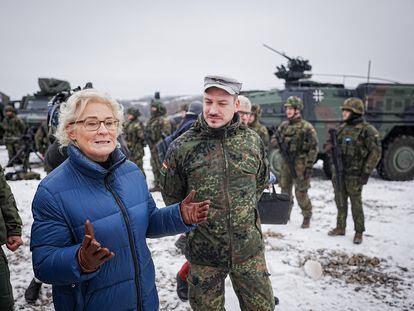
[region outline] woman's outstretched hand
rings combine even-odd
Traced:
[[[100,265],[114,257],[116,255],[112,252],[110,252],[108,248],[101,247],[101,244],[95,239],[93,226],[89,220],[86,220],[85,225],[85,235],[81,246],[78,252],[78,261],[81,268],[83,272],[88,273],[92,272],[98,269]]]

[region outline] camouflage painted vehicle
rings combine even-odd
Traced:
[[[382,141],[382,157],[377,167],[377,171],[382,178],[389,180],[410,180],[414,178],[414,84],[380,83],[361,83],[355,89],[345,88],[343,84],[320,83],[307,79],[300,79],[303,77],[308,78],[309,74],[304,75],[302,70],[302,75],[298,72],[289,76],[285,76],[285,89],[279,90],[249,92],[245,94],[252,102],[261,106],[262,112],[261,121],[268,129],[271,134],[278,125],[283,121],[285,116],[283,108],[283,104],[290,95],[300,96],[304,103],[303,118],[314,125],[317,132],[319,143],[319,153],[318,158],[324,160],[324,171],[330,177],[330,168],[327,157],[323,152],[323,146],[329,135],[328,130],[340,122],[342,118],[340,106],[347,97],[360,97],[365,103],[365,118],[376,127],[380,133]],[[273,149],[269,154],[272,170],[277,172],[280,155]]]
[[[49,102],[57,93],[71,90],[70,85],[67,81],[59,80],[51,78],[39,78],[38,83],[41,90],[32,95],[28,95],[23,97],[20,102],[19,107],[17,111],[19,116],[22,120],[26,122],[27,128],[35,132],[42,123],[46,122],[49,108],[48,107]]]
[[[18,110],[18,115],[26,124],[28,128],[34,131],[39,127],[42,122],[46,122],[48,110],[48,103],[52,96],[41,96],[29,95],[23,97],[20,103]]]

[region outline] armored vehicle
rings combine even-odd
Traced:
[[[68,82],[51,78],[38,78],[38,83],[41,90],[32,95],[24,96],[20,102],[19,107],[17,111],[20,118],[26,122],[28,129],[35,132],[40,125],[47,120],[48,110],[48,103],[52,98],[56,94],[63,91],[70,91],[70,85]]]
[[[287,98],[292,95],[300,97],[304,103],[303,117],[314,125],[317,132],[319,143],[319,158],[324,161],[324,170],[328,177],[331,173],[328,158],[323,152],[323,146],[329,135],[328,130],[343,120],[340,106],[347,97],[357,97],[365,101],[365,118],[377,128],[380,133],[382,142],[382,157],[376,169],[381,177],[388,180],[410,180],[414,178],[414,84],[384,83],[361,83],[355,89],[347,88],[342,84],[321,83],[310,80],[311,74],[304,72],[311,69],[308,60],[289,58],[288,69],[280,65],[275,75],[285,79],[285,88],[281,90],[275,89],[268,91],[249,92],[246,94],[252,102],[261,106],[262,111],[261,122],[268,128],[270,135],[285,118],[283,105]],[[280,156],[277,150],[271,150],[269,154],[272,170],[277,172]],[[282,56],[287,56],[279,52]]]

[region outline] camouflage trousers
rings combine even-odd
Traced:
[[[140,169],[144,175],[145,176],[144,168],[143,167],[143,163],[144,151],[138,150],[130,149],[131,153],[130,156],[130,160],[136,164]]]
[[[10,274],[8,266],[8,262],[6,256],[0,245],[0,310],[9,311],[13,310],[13,305],[14,303],[12,287],[10,283]]]
[[[262,252],[240,264],[233,264],[232,268],[222,267],[215,267],[199,265],[192,263],[190,265],[190,273],[188,277],[189,293],[189,299],[190,305],[193,310],[218,311],[225,310],[224,306],[225,298],[225,279],[229,274],[235,292],[238,298],[241,310],[253,310],[257,311],[274,310],[275,305],[273,292],[270,281],[266,265],[264,253]]]
[[[20,143],[16,142],[17,143],[7,143],[6,146],[8,153],[9,161],[15,156],[21,147]],[[17,162],[21,162],[23,160],[21,159],[17,159]]]
[[[160,187],[160,175],[161,165],[158,158],[158,153],[155,146],[151,147],[150,148],[151,153],[151,157],[150,161],[154,177],[154,186],[159,187]]]
[[[301,209],[303,217],[307,217],[311,218],[312,214],[312,205],[308,195],[308,190],[310,187],[310,178],[305,178],[304,175],[305,168],[299,166],[295,167],[297,178],[292,178],[290,170],[288,164],[283,161],[281,168],[281,179],[279,184],[281,188],[281,192],[288,194],[290,199],[289,210],[289,217],[293,206],[293,200],[292,191],[293,185],[295,188],[295,196]]]
[[[335,200],[338,211],[337,220],[337,227],[342,228],[346,228],[346,222],[348,210],[348,198],[350,199],[351,205],[351,209],[354,225],[355,232],[361,233],[365,231],[364,220],[364,215],[362,203],[362,190],[363,186],[360,181],[360,178],[356,176],[345,176],[343,186],[344,189],[339,190],[337,184],[336,177],[337,176],[333,175],[332,180],[335,196]]]

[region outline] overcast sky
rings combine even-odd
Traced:
[[[293,1],[259,0],[253,1],[233,0],[229,1],[169,0],[73,0],[69,1],[53,0],[0,0],[0,90],[15,99],[38,90],[37,77],[53,77],[70,81],[72,88],[91,80],[95,87],[120,99],[134,98],[152,94],[158,89],[162,95],[191,94],[201,94],[203,78],[206,74],[225,74],[236,78],[243,82],[243,89],[267,89],[284,86],[273,74],[277,65],[286,64],[286,60],[261,46],[265,43],[292,56],[301,56],[310,60],[314,73],[329,73],[357,75],[367,75],[368,60],[372,60],[371,75],[414,84],[414,1],[410,0],[307,0]],[[355,86],[359,81],[348,79],[344,82],[349,86]],[[329,80],[314,76],[315,80]],[[343,82],[337,78],[334,82]]]

